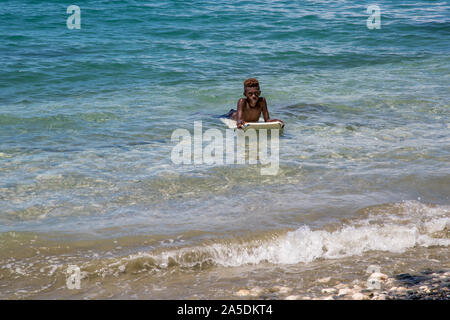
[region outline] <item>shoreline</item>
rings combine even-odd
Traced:
[[[382,273],[373,273],[368,280],[379,284],[379,289],[372,289],[367,286],[368,282],[357,280],[347,283],[342,283],[338,281],[331,285],[332,281],[331,277],[323,278],[315,280],[321,288],[320,294],[303,294],[295,292],[293,289],[285,286],[275,286],[269,289],[263,289],[259,287],[249,288],[244,288],[234,293],[236,297],[242,299],[248,299],[250,298],[266,300],[450,300],[450,270],[436,270],[426,269],[418,273],[404,273],[395,275],[391,277]]]

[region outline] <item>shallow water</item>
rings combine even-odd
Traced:
[[[0,297],[5,298],[220,298],[232,298],[236,288],[254,285],[271,286],[292,281],[292,277],[305,278],[301,291],[314,290],[314,274],[339,273],[341,280],[366,269],[370,264],[389,265],[386,271],[424,268],[430,254],[441,268],[448,267],[450,170],[449,90],[450,6],[445,2],[378,3],[381,10],[381,30],[368,30],[366,5],[351,1],[292,3],[288,2],[198,1],[153,4],[142,1],[117,1],[79,2],[82,16],[81,30],[66,29],[66,6],[56,2],[8,1],[0,10],[0,157]],[[202,121],[203,131],[214,128],[226,133],[222,123],[213,117],[234,107],[241,96],[243,79],[258,77],[272,117],[284,120],[286,127],[280,139],[279,172],[274,176],[261,176],[261,165],[175,165],[171,160],[173,130],[186,129],[193,133],[195,121]],[[83,275],[80,290],[66,289],[67,266],[78,265]]]

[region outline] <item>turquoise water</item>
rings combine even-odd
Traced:
[[[127,251],[115,254],[115,259],[142,250],[153,257],[153,265],[167,265],[164,259],[207,241],[212,247],[199,253],[200,261],[222,266],[258,265],[263,262],[282,265],[339,257],[310,247],[307,240],[326,230],[338,230],[335,241],[341,243],[343,255],[363,255],[368,250],[403,252],[415,246],[448,245],[447,227],[450,186],[450,67],[450,4],[445,1],[377,1],[381,11],[381,29],[367,29],[367,3],[356,1],[169,1],[162,3],[147,1],[76,1],[81,10],[81,30],[69,30],[66,25],[68,4],[52,1],[6,1],[0,8],[0,239],[5,250],[0,264],[4,266],[11,256],[5,249],[14,247],[12,233],[25,237],[29,234],[60,241],[90,240],[86,246],[101,258],[110,257],[101,248],[112,240],[127,243]],[[280,169],[276,177],[260,176],[260,165],[174,165],[171,160],[173,130],[183,128],[193,132],[194,120],[202,121],[204,129],[215,128],[225,131],[222,123],[213,117],[235,107],[242,94],[243,81],[251,76],[259,79],[271,116],[284,120],[287,126],[280,140]],[[383,237],[384,228],[370,230],[379,243],[373,247],[371,240],[360,240],[367,245],[353,251],[342,225],[355,227],[354,240],[369,231],[358,227],[375,205],[379,214],[386,215],[395,238]],[[93,259],[88,253],[79,254],[75,247],[56,254],[62,267],[74,259]],[[402,232],[405,223],[418,228],[421,238],[406,241]],[[273,240],[287,235],[287,241],[275,244],[279,252],[266,257]],[[208,253],[225,239],[230,242],[229,247]],[[139,237],[161,240],[146,246]],[[183,267],[186,258],[173,258]],[[261,248],[254,244],[255,239],[263,239]],[[432,221],[440,221],[439,226],[428,227]],[[29,272],[35,276],[40,272],[30,267]],[[42,251],[32,259],[42,260]],[[24,258],[17,252],[16,261]]]

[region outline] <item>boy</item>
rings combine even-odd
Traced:
[[[232,119],[237,121],[237,127],[240,129],[245,122],[258,122],[262,111],[265,122],[271,122],[280,121],[284,124],[281,120],[275,119],[270,119],[265,98],[260,96],[261,93],[258,80],[253,78],[251,78],[244,81],[244,95],[246,99],[243,98],[239,99],[237,106],[237,111],[231,109],[226,116]]]

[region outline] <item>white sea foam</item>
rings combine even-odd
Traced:
[[[127,257],[127,261],[143,258],[150,258],[155,261],[159,268],[165,268],[171,264],[175,263],[183,267],[191,267],[199,264],[206,263],[229,267],[266,262],[276,264],[290,264],[311,262],[319,258],[332,259],[364,254],[369,251],[383,251],[397,253],[401,253],[416,246],[426,247],[433,246],[450,246],[450,238],[435,238],[435,233],[445,231],[450,223],[449,206],[438,206],[432,207],[413,201],[407,201],[390,207],[391,215],[386,212],[373,214],[354,225],[346,225],[336,231],[312,230],[307,226],[303,226],[293,231],[269,240],[254,240],[243,243],[216,243],[203,246],[191,247],[165,251],[156,255],[151,253],[141,253]]]

